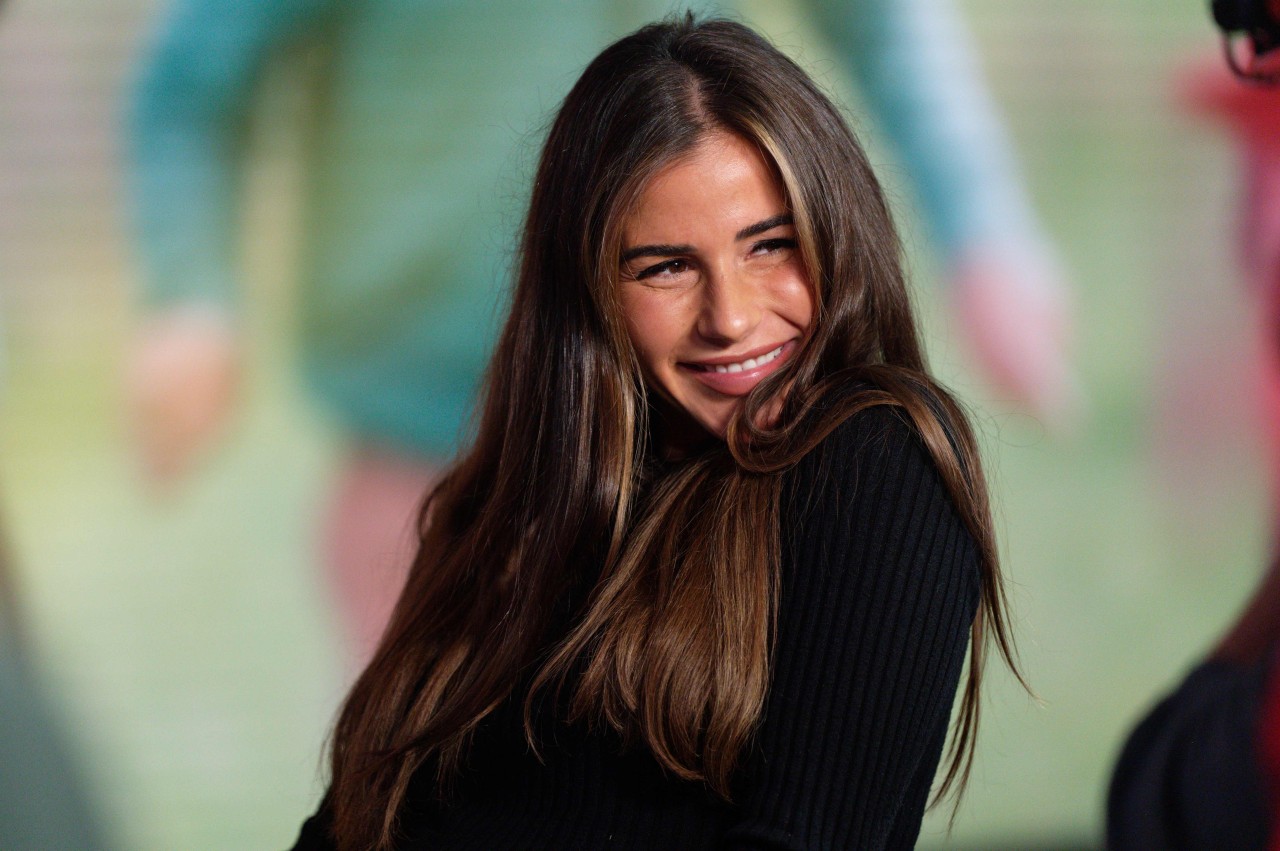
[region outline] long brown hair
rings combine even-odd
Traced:
[[[563,695],[568,720],[607,726],[644,746],[676,776],[704,782],[723,796],[761,714],[768,687],[779,569],[777,516],[782,474],[851,414],[872,404],[903,407],[923,438],[980,552],[983,580],[964,693],[939,796],[964,785],[971,765],[987,634],[1013,666],[987,496],[975,443],[963,411],[927,374],[904,279],[898,238],[871,166],[837,110],[799,67],[742,24],[684,17],[644,28],[610,46],[590,64],[563,103],[543,149],[526,218],[511,308],[489,368],[474,441],[430,495],[422,511],[420,548],[381,645],[344,704],[332,741],[330,804],[339,848],[391,848],[411,777],[427,770],[444,796],[479,723],[508,698],[525,700],[526,734],[534,746],[530,702],[544,689]],[[801,353],[752,391],[721,442],[675,464],[657,465],[649,402],[616,296],[622,224],[649,178],[714,131],[729,131],[755,143],[776,168],[790,207],[815,300],[813,328]],[[781,415],[764,429],[756,412],[787,387]]]

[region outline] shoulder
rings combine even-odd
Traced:
[[[902,407],[889,404],[876,404],[856,412],[847,417],[814,448],[829,454],[875,457],[887,451],[900,451],[916,447],[924,451],[923,441],[907,413]]]
[[[877,405],[852,413],[805,455],[789,473],[783,489],[779,516],[781,536],[794,569],[802,573],[842,573],[853,582],[872,581],[878,573],[899,578],[891,585],[903,591],[900,581],[946,586],[975,607],[981,573],[979,547],[924,440],[904,409],[890,405]]]
[[[852,497],[857,490],[887,479],[924,479],[919,485],[930,491],[945,490],[937,465],[919,432],[904,409],[895,405],[877,404],[850,414],[806,454],[789,473],[789,494],[802,499],[818,493],[829,499]]]

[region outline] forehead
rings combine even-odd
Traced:
[[[636,204],[624,224],[624,239],[630,246],[642,241],[689,242],[695,233],[704,232],[709,236],[720,231],[735,233],[742,228],[787,211],[785,196],[773,166],[753,143],[728,132],[716,132],[708,135],[691,150],[659,169],[641,190]]]

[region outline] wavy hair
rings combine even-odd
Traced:
[[[963,788],[971,767],[988,639],[1015,671],[988,501],[976,445],[963,410],[927,373],[905,281],[898,240],[886,201],[867,159],[836,108],[799,67],[751,30],[737,23],[684,16],[644,28],[606,48],[585,70],[557,113],[542,152],[523,233],[511,307],[487,373],[475,439],[429,495],[421,514],[421,544],[385,636],[344,704],[332,738],[330,807],[339,848],[391,848],[411,777],[430,771],[438,795],[446,796],[478,724],[506,700],[524,700],[526,737],[536,749],[531,707],[536,694],[553,691],[568,720],[612,727],[627,741],[642,743],[667,770],[729,796],[731,779],[760,718],[768,688],[779,573],[778,507],[783,474],[846,418],[871,405],[899,406],[922,436],[979,551],[983,580],[962,701],[937,799]],[[777,171],[794,223],[815,303],[813,326],[802,350],[749,394],[722,441],[676,463],[660,465],[648,397],[617,298],[622,225],[649,179],[713,132],[732,132],[756,144]],[[765,428],[756,414],[786,387],[781,414]]]

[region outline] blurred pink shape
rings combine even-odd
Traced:
[[[1180,103],[1191,112],[1219,122],[1228,130],[1241,158],[1244,197],[1238,235],[1242,265],[1248,285],[1258,301],[1262,330],[1258,355],[1261,379],[1258,394],[1272,468],[1272,488],[1280,495],[1280,86],[1266,86],[1238,79],[1230,71],[1221,56],[1199,57],[1178,72],[1175,91]],[[1280,67],[1280,56],[1269,57],[1272,65]]]
[[[953,271],[950,290],[955,315],[970,349],[998,391],[1025,406],[1031,414],[1058,430],[1068,429],[1079,415],[1084,401],[1071,365],[1072,315],[1069,296],[1060,276],[1049,262],[1025,262],[993,248],[968,251]]]
[[[128,414],[141,466],[149,482],[164,492],[173,487],[216,442],[224,433],[238,399],[240,380],[240,346],[229,319],[218,310],[184,306],[159,310],[145,320],[134,341],[126,372]]]

